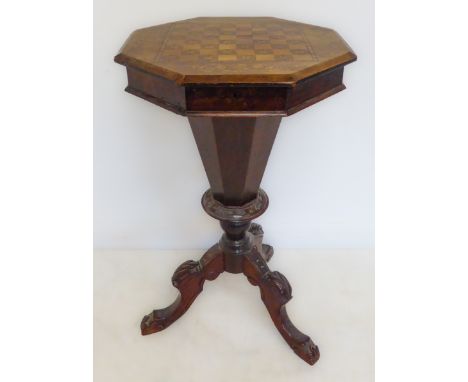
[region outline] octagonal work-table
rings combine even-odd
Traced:
[[[243,18],[203,17],[164,24],[137,30],[130,35],[114,60],[127,68],[128,84],[126,91],[180,115],[187,116],[211,187],[202,197],[203,208],[212,217],[219,220],[224,233],[219,242],[214,245],[197,261],[189,260],[178,266],[172,278],[172,284],[181,292],[174,303],[163,309],[155,310],[144,318],[141,324],[142,335],[151,334],[165,329],[185,313],[202,290],[205,280],[213,280],[222,272],[243,273],[252,284],[259,287],[262,299],[277,329],[296,354],[312,366],[319,358],[319,350],[310,338],[295,327],[288,317],[285,306],[292,296],[290,284],[280,272],[270,270],[267,264],[273,254],[273,247],[263,243],[263,231],[260,225],[251,222],[265,211],[268,205],[268,196],[259,186],[282,118],[297,112],[344,89],[343,78],[344,65],[356,60],[355,54],[342,38],[331,29],[268,17]]]

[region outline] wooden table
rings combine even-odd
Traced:
[[[270,270],[267,264],[273,254],[273,247],[263,243],[263,231],[260,225],[251,222],[265,211],[268,205],[268,196],[259,187],[281,119],[336,93],[346,88],[342,82],[344,66],[357,59],[355,54],[336,32],[330,29],[268,17],[242,18],[207,18],[203,17],[165,24],[137,30],[130,35],[114,61],[127,67],[128,83],[126,91],[164,108],[188,118],[210,185],[202,198],[202,206],[208,214],[219,221],[224,232],[221,239],[206,252],[199,261],[188,260],[177,268],[171,282],[181,292],[173,304],[163,309],[155,310],[144,318],[141,324],[142,335],[151,334],[165,329],[185,313],[201,291],[205,280],[215,280],[221,272],[243,273],[252,285],[260,287],[261,297],[277,329],[296,354],[312,366],[319,358],[319,350],[310,338],[295,327],[288,317],[285,306],[291,298],[291,285],[280,272]]]

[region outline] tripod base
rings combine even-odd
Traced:
[[[169,306],[163,309],[155,310],[143,318],[141,325],[141,331],[143,335],[155,333],[165,329],[183,315],[202,291],[205,280],[214,280],[223,272],[240,273],[239,268],[252,285],[259,287],[262,299],[276,327],[287,343],[300,358],[312,365],[319,359],[319,352],[318,348],[309,337],[297,329],[289,319],[285,306],[292,297],[292,289],[286,278],[279,271],[271,271],[267,264],[273,254],[273,248],[263,243],[263,231],[260,225],[247,223],[248,231],[244,232],[241,240],[231,240],[225,235],[219,244],[213,246],[205,253],[199,261],[190,260],[183,263],[177,268],[172,278],[173,285],[178,289],[180,293],[176,300]],[[238,253],[224,250],[222,248],[232,248],[229,242],[237,243]]]

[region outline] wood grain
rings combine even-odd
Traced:
[[[356,59],[355,54],[342,38],[331,29],[269,17],[235,17],[201,17],[140,29],[132,33],[114,60],[119,63],[173,80],[179,85],[207,83],[215,84],[224,83],[267,83],[290,84],[340,65],[346,64]]]

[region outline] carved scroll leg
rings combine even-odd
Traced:
[[[223,255],[217,244],[206,252],[199,261],[190,260],[183,263],[177,268],[172,278],[173,285],[178,289],[180,293],[176,300],[169,306],[163,309],[156,310],[144,317],[141,323],[141,331],[142,335],[146,335],[158,332],[168,327],[186,312],[193,302],[203,289],[204,280],[215,280],[224,269]]]
[[[244,273],[253,285],[259,286],[261,293],[261,297],[275,325],[280,333],[296,354],[306,362],[312,365],[319,359],[319,349],[308,336],[304,334],[296,328],[290,320],[287,314],[285,305],[292,297],[292,290],[290,285],[286,278],[280,273],[276,271],[270,271],[263,256],[254,248],[251,253],[245,257],[244,268]]]
[[[273,247],[267,244],[263,244],[263,237],[264,233],[262,228],[260,224],[256,223],[252,223],[249,229],[249,231],[254,237],[254,245],[261,254],[262,256],[265,260],[267,262],[270,260],[274,253]]]

